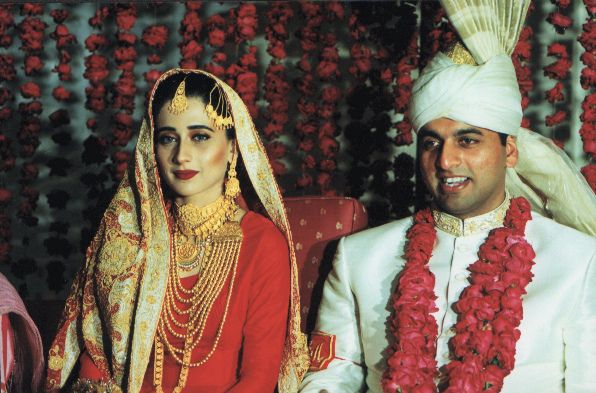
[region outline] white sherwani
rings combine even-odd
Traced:
[[[532,212],[533,219],[527,223],[526,238],[536,253],[533,281],[526,288],[528,293],[523,298],[524,316],[520,326],[521,337],[516,346],[515,369],[505,378],[502,393],[596,393],[596,239]],[[369,392],[382,393],[381,380],[386,364],[389,332],[388,319],[391,313],[390,296],[394,292],[397,276],[404,264],[403,254],[406,232],[412,224],[412,218],[407,218],[344,238],[339,243],[332,271],[326,282],[315,330],[336,336],[335,357],[326,369],[308,373],[302,384],[301,393],[312,393],[324,390],[330,393]],[[434,314],[439,328],[436,358],[440,367],[448,363],[448,344],[457,315],[451,307],[468,283],[468,266],[477,260],[477,251],[491,229],[501,226],[505,210],[501,207],[491,213],[462,221],[444,214],[437,215],[437,241],[429,265],[436,278],[435,291],[439,311]]]

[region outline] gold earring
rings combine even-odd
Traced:
[[[171,101],[169,107],[168,105],[168,109],[173,115],[178,115],[184,112],[188,107],[188,102],[187,98],[185,94],[185,82],[186,76],[182,81],[177,88],[174,96]]]
[[[240,185],[239,181],[237,177],[236,167],[237,161],[237,151],[235,147],[234,149],[233,156],[230,165],[227,178],[225,185],[225,197],[232,200],[236,198],[240,192]]]

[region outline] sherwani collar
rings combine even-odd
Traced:
[[[505,216],[510,204],[510,195],[506,193],[504,201],[495,209],[487,213],[477,216],[469,218],[463,220],[449,214],[433,208],[432,212],[436,227],[441,230],[456,237],[467,236],[491,230],[502,226]]]

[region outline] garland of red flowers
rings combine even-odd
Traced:
[[[179,32],[180,32],[182,39],[180,43],[178,44],[182,58],[179,63],[181,68],[194,69],[198,68],[198,61],[203,52],[204,47],[200,42],[200,37],[202,26],[202,22],[198,12],[202,6],[202,2],[198,1],[194,1],[185,3],[186,12],[182,20]]]
[[[0,172],[8,172],[14,168],[16,160],[10,146],[12,140],[7,136],[6,127],[12,116],[12,109],[4,104],[14,102],[14,96],[9,88],[0,87],[0,130]],[[7,185],[0,183],[0,264],[2,264],[10,262],[11,241],[12,237],[11,224],[11,219],[7,212],[12,199],[12,194],[11,190],[4,187]],[[12,45],[12,31],[15,25],[12,13],[12,5],[2,5],[0,8],[0,47],[7,48]],[[16,77],[16,71],[14,67],[14,57],[2,54],[0,57],[0,82],[11,81]]]
[[[267,123],[263,129],[264,138],[268,141],[266,147],[273,171],[276,176],[280,176],[286,174],[286,168],[282,160],[286,154],[286,146],[276,138],[284,133],[284,128],[288,120],[289,101],[288,97],[291,87],[287,81],[286,68],[282,61],[286,58],[285,43],[289,37],[287,26],[294,13],[289,3],[285,2],[277,2],[272,4],[267,12],[268,23],[265,29],[266,36],[268,43],[267,51],[272,57],[265,73],[264,84],[264,97],[268,103],[264,117]]]
[[[523,112],[528,106],[530,101],[529,98],[529,93],[533,90],[532,71],[530,65],[531,54],[532,50],[531,39],[533,32],[532,28],[528,26],[524,26],[520,34],[520,37],[512,55],[512,61],[515,69],[519,87],[522,98],[521,104]],[[525,128],[531,128],[530,119],[524,116],[522,120],[521,126]],[[532,2],[527,14],[529,16],[534,7]]]
[[[118,31],[116,35],[118,44],[114,52],[114,57],[117,69],[123,71],[114,85],[114,92],[112,102],[112,107],[117,110],[112,119],[115,125],[112,137],[112,145],[116,146],[125,147],[131,139],[133,135],[133,121],[132,114],[134,111],[135,105],[134,101],[136,93],[136,88],[134,72],[134,68],[137,57],[137,53],[135,46],[137,39],[136,35],[130,31],[136,22],[137,18],[137,8],[133,3],[128,5],[115,5],[115,11],[116,23],[118,27]],[[113,172],[113,174],[117,180],[123,173]]]
[[[316,113],[320,119],[318,133],[318,146],[321,157],[318,163],[319,172],[316,181],[321,195],[337,195],[333,183],[333,175],[337,168],[336,157],[339,150],[339,143],[335,138],[338,133],[335,122],[339,114],[338,104],[342,93],[336,81],[340,79],[339,62],[339,53],[336,34],[331,31],[321,35],[321,41],[324,46],[321,51],[316,71],[317,76],[324,86],[320,92],[318,109]],[[324,16],[328,26],[333,26],[335,21],[343,22],[345,13],[344,6],[338,1],[325,2],[325,11]]]
[[[295,131],[299,141],[298,146],[301,156],[301,172],[296,182],[296,188],[308,193],[314,183],[312,173],[316,166],[316,159],[312,152],[315,146],[314,136],[318,128],[318,124],[315,117],[316,107],[315,99],[316,91],[313,72],[313,58],[318,48],[319,38],[319,31],[324,20],[321,10],[321,3],[304,1],[300,3],[300,9],[304,24],[297,33],[302,50],[302,54],[297,66],[303,74],[295,80],[295,86],[300,96],[297,103],[297,108],[300,115],[296,122]]]
[[[462,291],[460,298],[452,307],[458,315],[454,336],[450,339],[451,360],[446,366],[447,372],[441,382],[445,384],[445,393],[500,392],[504,378],[513,370],[515,361],[515,346],[520,337],[519,325],[523,317],[522,297],[526,292],[525,288],[532,281],[535,252],[525,238],[526,222],[531,219],[530,203],[523,198],[514,198],[511,203],[504,220],[503,227],[492,230],[478,252],[479,259],[468,267],[470,285]],[[437,323],[432,313],[436,311],[434,287],[435,278],[428,265],[433,251],[436,235],[433,216],[429,208],[415,213],[414,224],[408,231],[404,258],[406,262],[398,280],[398,284],[392,299],[394,313],[391,320],[391,330],[395,340],[382,383],[386,393],[436,392],[435,380],[439,377],[436,360]]]
[[[562,102],[565,98],[563,80],[568,77],[572,64],[566,45],[562,43],[554,42],[548,46],[547,55],[557,58],[556,61],[544,67],[544,75],[558,82],[546,94],[547,100],[554,106],[556,102]],[[554,0],[557,10],[550,13],[547,19],[550,24],[552,24],[558,34],[564,34],[565,30],[572,25],[572,19],[562,13],[569,7],[569,0]],[[555,106],[555,112],[545,117],[545,123],[547,127],[555,127],[562,124],[568,117],[568,111],[564,109],[557,110]],[[559,147],[564,148],[564,141],[559,140],[553,130],[553,140]],[[563,109],[566,106],[558,106]]]
[[[582,124],[579,132],[582,139],[584,152],[589,155],[590,162],[580,170],[595,193],[596,191],[596,166],[593,162],[596,155],[596,93],[588,93],[585,97],[582,103],[582,113],[580,117]],[[580,79],[582,88],[588,91],[596,85],[596,57],[595,53],[596,47],[596,22],[594,18],[596,15],[596,8],[593,2],[585,0],[583,1],[588,13],[587,21],[583,24],[583,33],[577,38],[585,50],[581,56],[581,60],[584,65],[582,70]]]
[[[19,35],[22,45],[20,49],[25,53],[25,61],[24,66],[26,76],[38,75],[43,67],[41,56],[43,49],[43,41],[47,25],[37,16],[43,13],[43,4],[24,3],[21,7],[21,13],[26,15],[18,26]],[[20,86],[20,93],[26,99],[32,99],[32,101],[19,104],[18,110],[21,117],[21,122],[17,137],[21,147],[19,154],[26,159],[32,157],[40,144],[41,122],[39,115],[43,112],[42,104],[39,100],[41,96],[41,89],[39,85],[31,80]],[[39,169],[35,163],[26,161],[22,164],[20,181],[21,187],[20,194],[22,198],[18,206],[17,217],[28,226],[37,226],[38,218],[33,215],[39,196],[39,192],[32,185],[38,177]]]

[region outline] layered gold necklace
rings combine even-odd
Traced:
[[[169,274],[165,300],[161,314],[154,346],[154,387],[156,392],[162,393],[164,354],[165,348],[181,368],[179,379],[173,393],[180,393],[186,384],[190,367],[199,367],[209,360],[218,346],[227,316],[236,274],[237,265],[242,239],[242,231],[238,222],[232,220],[238,208],[233,199],[222,197],[209,205],[201,208],[188,204],[175,207],[176,224],[173,235],[173,260],[169,266]],[[214,303],[222,291],[227,280],[228,288],[224,312],[210,350],[199,361],[191,362],[192,352],[202,338],[208,318]],[[189,289],[185,288],[180,281],[179,270],[188,272],[200,267],[199,277],[195,285]],[[169,335],[178,341],[183,341],[183,347],[179,348],[170,340]]]

